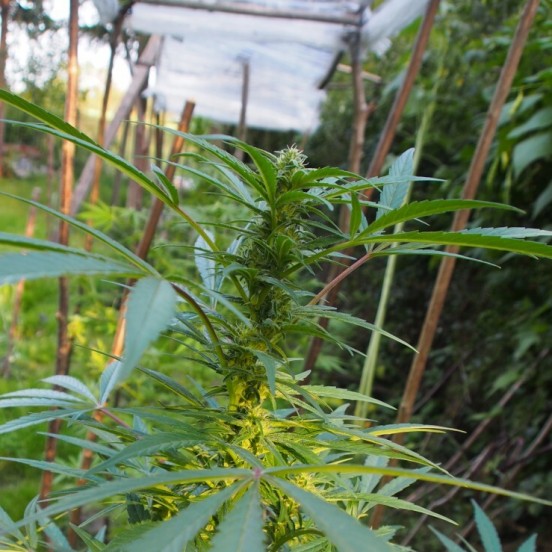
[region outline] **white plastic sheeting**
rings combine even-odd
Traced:
[[[215,11],[221,4],[235,7],[237,3],[220,0],[198,0],[194,5],[207,4],[212,11],[179,6],[137,2],[127,20],[128,27],[138,32],[163,35],[165,40],[157,68],[155,82],[148,91],[170,112],[179,113],[187,98],[196,101],[196,114],[224,123],[238,123],[240,113],[244,63],[248,62],[250,75],[247,125],[251,127],[306,131],[314,129],[318,122],[319,105],[325,95],[317,87],[327,73],[337,53],[346,48],[346,37],[357,28],[351,25],[301,19],[291,19]],[[366,9],[362,31],[363,45],[376,51],[383,51],[387,47],[389,37],[419,16],[426,7],[427,0],[388,0],[373,13]],[[352,18],[362,8],[363,1],[335,0],[241,0],[239,4],[246,9],[277,10],[340,19]]]

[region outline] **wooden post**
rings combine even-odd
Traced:
[[[147,100],[139,96],[136,103],[136,108],[138,121],[135,127],[134,158],[134,165],[143,172],[147,172],[149,163],[147,157],[149,149],[149,144],[148,139],[150,135],[146,133],[146,120]],[[127,192],[126,207],[138,210],[142,209],[143,192],[143,188],[134,181],[130,181]]]
[[[419,30],[414,48],[407,71],[400,89],[396,96],[390,111],[375,152],[365,177],[370,178],[379,175],[383,167],[386,158],[388,154],[395,136],[397,127],[399,123],[413,87],[415,79],[419,72],[436,14],[439,6],[440,0],[430,0],[421,26]],[[372,189],[365,191],[365,195],[370,197]]]
[[[22,278],[18,283],[15,289],[14,301],[11,320],[7,338],[6,355],[2,367],[1,373],[3,377],[9,377],[11,374],[11,358],[14,349],[14,345],[17,335],[17,331],[25,284],[25,282]],[[25,236],[30,238],[34,235],[36,216],[36,207],[32,206],[30,209],[25,230]],[[35,187],[32,192],[32,201],[38,201],[41,191],[40,187]]]
[[[104,147],[108,148],[113,142],[120,126],[123,121],[128,118],[132,108],[142,89],[147,79],[150,67],[154,64],[161,48],[161,38],[158,36],[151,36],[135,67],[133,79],[118,109],[111,122],[107,127],[105,134]],[[92,182],[95,164],[94,156],[90,156],[86,163],[75,188],[70,212],[73,216],[78,211],[82,203],[88,195]]]
[[[486,160],[496,132],[499,116],[508,95],[533,21],[537,11],[539,0],[528,0],[517,28],[499,78],[469,170],[462,194],[462,199],[474,199],[483,173]],[[410,420],[435,334],[454,269],[456,260],[454,257],[444,257],[441,262],[438,274],[417,347],[418,353],[413,359],[397,417],[397,423],[405,423]],[[469,210],[455,212],[451,231],[458,231],[465,228],[470,214]],[[383,516],[383,507],[376,507],[372,519],[372,527],[379,527]],[[394,442],[400,444],[404,443],[404,435],[396,434],[393,438]],[[455,253],[459,249],[454,247],[447,247],[445,251]]]
[[[70,124],[75,125],[77,117],[78,69],[78,16],[79,0],[70,0],[69,43],[67,94],[65,106],[65,120]],[[58,336],[58,343],[56,363],[56,375],[62,375],[67,374],[69,370],[72,344],[68,331],[69,299],[69,283],[67,278],[63,277],[59,279]],[[65,214],[69,213],[71,204],[74,175],[73,163],[74,159],[75,146],[72,142],[64,141],[62,147],[62,169],[60,193],[60,211]],[[44,471],[43,473],[40,491],[40,500],[44,501],[50,494],[53,478],[52,472]],[[57,448],[57,438],[48,436],[45,447],[45,461],[51,462],[55,460]],[[61,221],[59,227],[59,243],[65,245],[69,244],[69,223]],[[49,424],[48,432],[55,435],[59,432],[60,420],[55,420]]]

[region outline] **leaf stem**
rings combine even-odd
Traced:
[[[307,305],[314,305],[321,301],[333,288],[339,284],[350,274],[369,260],[372,256],[374,252],[370,252],[360,258],[340,273],[321,290]]]

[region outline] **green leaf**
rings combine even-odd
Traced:
[[[211,552],[264,552],[266,549],[264,545],[263,521],[262,517],[263,511],[259,495],[258,484],[254,484],[241,498],[224,518],[212,542]]]
[[[465,209],[488,208],[493,208],[519,211],[511,206],[498,203],[483,201],[456,199],[458,200],[428,200],[417,202],[412,202],[382,215],[358,235],[361,236],[370,235],[397,224],[423,217]]]
[[[198,236],[194,246],[194,255],[196,267],[206,288],[210,290],[215,290],[216,286],[216,270],[217,266],[215,260],[209,256],[210,248],[202,236]],[[212,241],[214,241],[214,235],[206,230]]]
[[[41,510],[41,515],[52,517],[56,515],[91,503],[109,499],[114,500],[114,496],[123,495],[143,489],[152,488],[158,485],[182,483],[199,483],[223,481],[247,480],[251,478],[251,470],[237,468],[217,468],[202,470],[189,470],[157,473],[149,474],[145,477],[124,479],[113,481],[109,481],[100,485],[89,487],[69,495],[64,496],[55,503]],[[39,515],[33,514],[16,523],[17,527],[39,519]]]
[[[151,168],[154,174],[164,188],[164,190],[166,193],[166,200],[175,205],[179,205],[179,197],[178,192],[176,188],[161,169],[155,165],[152,165]]]
[[[71,523],[70,525],[72,529],[79,537],[84,543],[87,547],[87,552],[101,552],[105,549],[105,545],[100,541],[96,539],[85,531],[85,530]]]
[[[507,137],[510,139],[515,139],[528,133],[550,127],[552,126],[552,107],[546,107],[534,113],[527,121],[511,130]]]
[[[488,249],[498,250],[547,258],[552,259],[552,246],[537,242],[520,240],[511,238],[506,238],[494,236],[492,234],[493,229],[481,229],[482,234],[477,234],[446,232],[406,232],[384,236],[370,237],[359,241],[366,243],[387,243],[391,242],[406,243],[424,243],[436,245],[447,245],[463,247],[478,247]],[[486,235],[487,231],[492,235]]]
[[[154,525],[139,525],[117,537],[105,548],[105,552],[181,552],[184,548],[210,520],[217,511],[245,483],[241,482],[228,487],[192,504],[168,520]]]
[[[23,535],[14,522],[3,508],[0,505],[0,525],[1,533],[6,532],[18,539],[18,540],[23,541],[24,537]]]
[[[271,394],[274,396],[276,391],[276,379],[277,367],[280,362],[276,359],[269,355],[261,351],[256,350],[251,351],[263,365],[265,368],[268,383]]]
[[[466,551],[453,541],[437,530],[430,526],[430,530],[434,533],[439,540],[445,547],[447,552],[464,552]]]
[[[533,535],[523,543],[520,547],[517,552],[536,552],[537,537],[536,533],[535,535]]]
[[[377,537],[373,531],[339,508],[296,486],[278,478],[271,478],[270,482],[279,487],[288,495],[295,500],[340,552],[357,552],[361,550],[370,550],[370,552],[390,552],[391,548],[385,541]]]
[[[355,474],[359,475],[366,474],[376,474],[393,477],[409,477],[418,480],[470,489],[474,490],[541,504],[548,506],[552,506],[552,501],[547,500],[521,493],[511,491],[501,488],[460,478],[445,475],[441,475],[430,473],[422,473],[415,470],[346,464],[321,464],[319,465],[302,465],[286,467],[280,467],[266,468],[264,472],[271,475],[274,474],[280,476],[307,473],[334,473]]]
[[[98,401],[86,385],[76,378],[68,375],[55,375],[42,379],[41,381],[76,392],[82,396],[95,403]]]
[[[120,263],[107,258],[91,254],[85,256],[68,253],[50,252],[32,252],[24,254],[12,253],[0,256],[0,284],[16,283],[22,279],[28,280],[49,277],[56,277],[74,275],[83,275],[90,276],[105,275],[129,277],[143,276],[143,272],[139,271],[133,266]]]
[[[391,409],[395,409],[395,408],[383,402],[363,394],[356,392],[331,386],[315,385],[305,385],[301,388],[316,397],[326,397],[336,399],[366,402]]]
[[[42,423],[57,419],[61,419],[78,416],[91,411],[92,409],[79,410],[72,408],[64,408],[63,411],[59,410],[54,411],[50,410],[35,413],[23,416],[14,420],[11,420],[1,425],[0,426],[0,435]]]
[[[467,234],[473,234],[491,236],[496,236],[504,238],[510,238],[519,239],[541,237],[552,237],[552,231],[531,228],[519,227],[500,227],[498,228],[472,228],[460,231],[460,233]]]
[[[542,212],[552,201],[552,180],[543,191],[539,195],[533,204],[533,208],[532,217],[533,219],[539,216]]]
[[[57,116],[38,106],[22,98],[3,89],[0,89],[0,100],[1,100],[23,111],[50,126],[82,140],[95,144],[92,139]]]
[[[142,456],[144,457],[158,454],[168,449],[176,449],[182,447],[192,446],[202,442],[207,443],[208,439],[199,431],[191,431],[187,432],[158,432],[152,435],[147,435],[143,437],[135,442],[130,444],[106,460],[93,467],[88,473],[97,473],[106,470],[115,465],[120,465],[133,458]]]
[[[405,181],[387,185],[383,188],[379,203],[382,207],[377,209],[376,220],[387,212],[387,208],[394,209],[398,209],[403,203],[407,194],[410,185],[409,181]],[[412,174],[413,170],[414,149],[412,148],[405,152],[394,161],[390,168],[389,175],[392,178],[404,179]]]
[[[514,148],[512,156],[512,163],[515,176],[518,177],[530,165],[539,159],[550,157],[552,154],[552,132],[549,131],[533,135],[519,143]]]
[[[117,383],[120,383],[126,379],[137,364],[150,343],[155,340],[166,327],[174,316],[177,299],[176,293],[168,281],[152,277],[146,277],[136,283],[129,296],[127,310],[125,315],[126,325],[123,357],[117,371]]]
[[[497,532],[493,524],[476,502],[472,500],[472,505],[474,509],[475,519],[481,541],[484,546],[485,552],[502,552],[502,548],[500,542]]]
[[[121,255],[129,262],[142,269],[145,273],[158,274],[156,270],[147,263],[132,252],[105,234],[93,228],[88,226],[80,221],[32,200],[0,191],[0,195],[11,198],[26,204],[31,205],[61,220],[63,220],[74,227],[80,229],[93,237]]]

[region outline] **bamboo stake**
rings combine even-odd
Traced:
[[[483,173],[486,160],[495,135],[500,113],[509,93],[530,28],[537,11],[539,0],[529,0],[526,5],[498,81],[493,99],[489,108],[486,119],[468,174],[462,194],[462,199],[474,199]],[[413,361],[396,422],[403,423],[410,419],[437,327],[452,276],[456,261],[455,257],[443,257],[440,268],[417,347],[419,352]],[[470,215],[469,209],[456,212],[452,225],[451,231],[458,231],[465,228]],[[445,251],[455,253],[459,248],[449,247]],[[396,442],[402,442],[405,436],[397,436]]]
[[[366,178],[371,178],[379,175],[382,169],[386,158],[389,152],[396,133],[397,128],[413,87],[416,78],[419,72],[438,8],[441,0],[431,0],[428,5],[422,24],[419,30],[410,62],[402,84],[400,89],[396,96],[390,111],[375,152],[367,172]],[[365,191],[365,196],[369,197],[372,189]]]
[[[539,0],[528,0],[502,69],[470,167],[462,195],[463,200],[474,198],[482,176],[486,160],[495,135],[500,113],[509,93],[524,47],[531,26],[537,11]],[[410,420],[425,368],[449,287],[456,261],[455,257],[444,257],[441,262],[433,292],[417,347],[418,353],[413,360],[399,409],[396,423],[405,423]],[[465,228],[470,214],[469,210],[456,212],[451,231],[458,231]],[[374,511],[372,522],[372,527],[380,527],[384,509],[378,505]],[[404,435],[398,434],[393,437],[394,442],[400,444],[404,443]],[[449,247],[445,251],[455,253],[459,248]]]
[[[65,119],[69,124],[76,125],[77,115],[78,71],[78,12],[79,4],[78,0],[70,0],[69,39],[67,96],[65,106]],[[72,345],[68,330],[69,300],[69,283],[67,277],[59,278],[58,337],[58,343],[55,374],[60,375],[67,374],[69,370]],[[64,141],[62,145],[62,171],[60,191],[60,211],[64,214],[69,214],[72,196],[72,190],[74,178],[74,169],[73,165],[75,146],[72,142]],[[42,478],[39,496],[41,501],[46,500],[50,493],[53,479],[53,473],[49,471],[44,471]],[[51,462],[55,460],[57,449],[57,441],[55,437],[50,436],[46,438],[45,451],[45,461]],[[69,224],[62,220],[59,225],[59,243],[65,245],[69,244]],[[60,420],[54,420],[49,424],[48,433],[55,434],[59,433]]]
[[[17,331],[25,284],[25,280],[23,279],[16,284],[14,301],[10,326],[8,331],[6,353],[1,371],[2,377],[9,377],[11,374],[11,358],[13,353],[15,341],[17,336]],[[29,212],[25,230],[25,236],[31,238],[34,234],[37,208],[31,205]],[[39,198],[41,191],[40,187],[35,187],[32,192],[32,200],[36,202]]]

